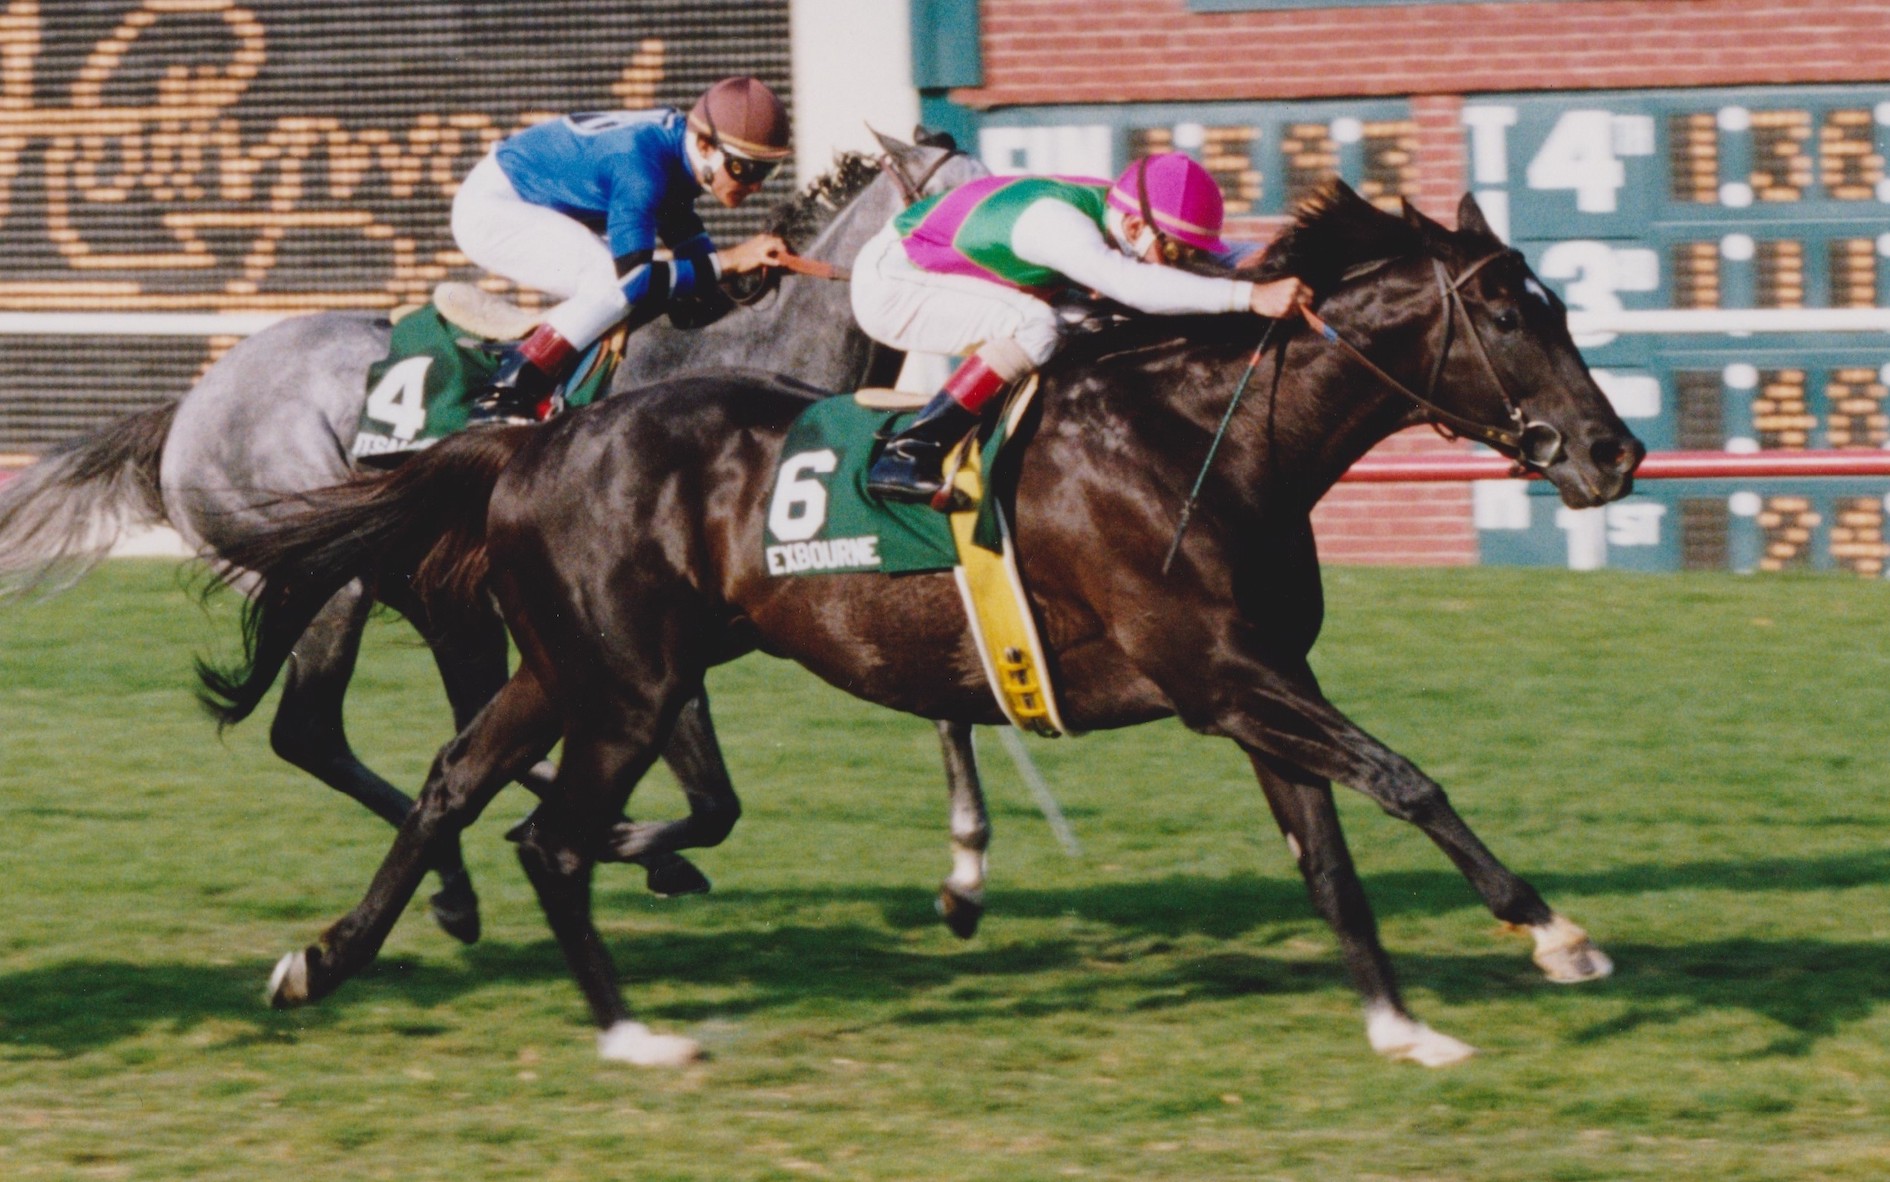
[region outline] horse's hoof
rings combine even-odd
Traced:
[[[1594,944],[1584,929],[1560,914],[1555,914],[1549,922],[1529,929],[1536,945],[1532,958],[1552,983],[1572,984],[1605,978],[1613,974],[1612,960]]]
[[[536,820],[536,809],[504,832],[504,840],[516,844],[522,843],[531,833]]]
[[[430,897],[429,910],[438,926],[457,941],[469,945],[476,943],[481,936],[481,922],[477,897],[468,885],[463,887],[449,886]]]
[[[293,1008],[309,1002],[308,975],[308,964],[305,949],[283,955],[277,963],[271,975],[266,993],[266,999],[271,1008],[282,1009]]]
[[[950,931],[961,939],[971,939],[975,934],[984,911],[981,898],[975,898],[955,891],[948,883],[941,887],[936,900],[936,909]]]
[[[1373,1011],[1368,1018],[1368,1038],[1375,1052],[1392,1060],[1413,1062],[1428,1067],[1442,1067],[1463,1061],[1476,1054],[1476,1049],[1468,1044],[1434,1030],[1427,1025],[1395,1010],[1384,1008]]]
[[[664,898],[707,893],[711,890],[710,880],[688,860],[678,855],[671,855],[654,864],[646,866],[646,886],[651,893]]]
[[[687,1037],[655,1033],[642,1023],[631,1021],[620,1021],[598,1034],[598,1052],[604,1060],[625,1062],[642,1067],[674,1067],[683,1066],[701,1059],[704,1053],[699,1043]]]

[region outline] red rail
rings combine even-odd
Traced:
[[[1890,451],[1858,449],[1737,454],[1714,451],[1677,451],[1649,453],[1636,473],[1642,479],[1845,477],[1890,477]],[[1343,475],[1342,481],[1361,483],[1453,482],[1513,478],[1513,465],[1503,458],[1488,454],[1409,454],[1365,458]]]

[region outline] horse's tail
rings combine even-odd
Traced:
[[[159,479],[161,453],[179,406],[175,400],[117,419],[99,431],[60,444],[0,486],[0,601],[37,590],[58,591],[76,581],[100,562],[124,536],[133,529],[165,521]]]
[[[242,616],[244,656],[225,668],[198,661],[199,698],[223,729],[244,719],[255,709],[317,613],[340,590],[358,578],[374,593],[403,586],[408,592],[391,598],[442,613],[469,607],[484,594],[486,511],[499,475],[533,432],[522,428],[482,428],[445,439],[387,474],[366,477],[284,499],[269,526],[219,549],[219,556],[232,567],[250,572],[250,597]]]

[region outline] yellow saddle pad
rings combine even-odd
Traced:
[[[950,524],[959,559],[954,575],[987,677],[999,705],[1014,726],[1047,737],[1058,737],[1066,731],[1059,712],[1043,648],[1015,560],[1010,532],[1001,506],[993,506],[1002,546],[996,553],[972,541],[983,490],[980,453],[974,437],[947,458],[946,467],[965,507],[950,513]],[[1034,377],[1015,394],[1005,409],[1007,438],[1014,432],[1038,387]]]

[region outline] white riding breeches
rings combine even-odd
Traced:
[[[544,292],[562,300],[545,315],[545,322],[578,349],[589,345],[626,315],[630,307],[619,285],[615,263],[604,240],[578,220],[521,198],[493,154],[489,153],[468,174],[454,198],[450,224],[457,244],[472,263],[518,284]]]
[[[1059,343],[1059,321],[1052,307],[1041,299],[1011,287],[978,278],[925,271],[910,262],[895,227],[890,224],[866,243],[854,263],[850,288],[853,311],[862,329],[880,343],[910,352],[952,355],[967,354],[989,341],[1012,340],[1035,368],[1053,356]]]

